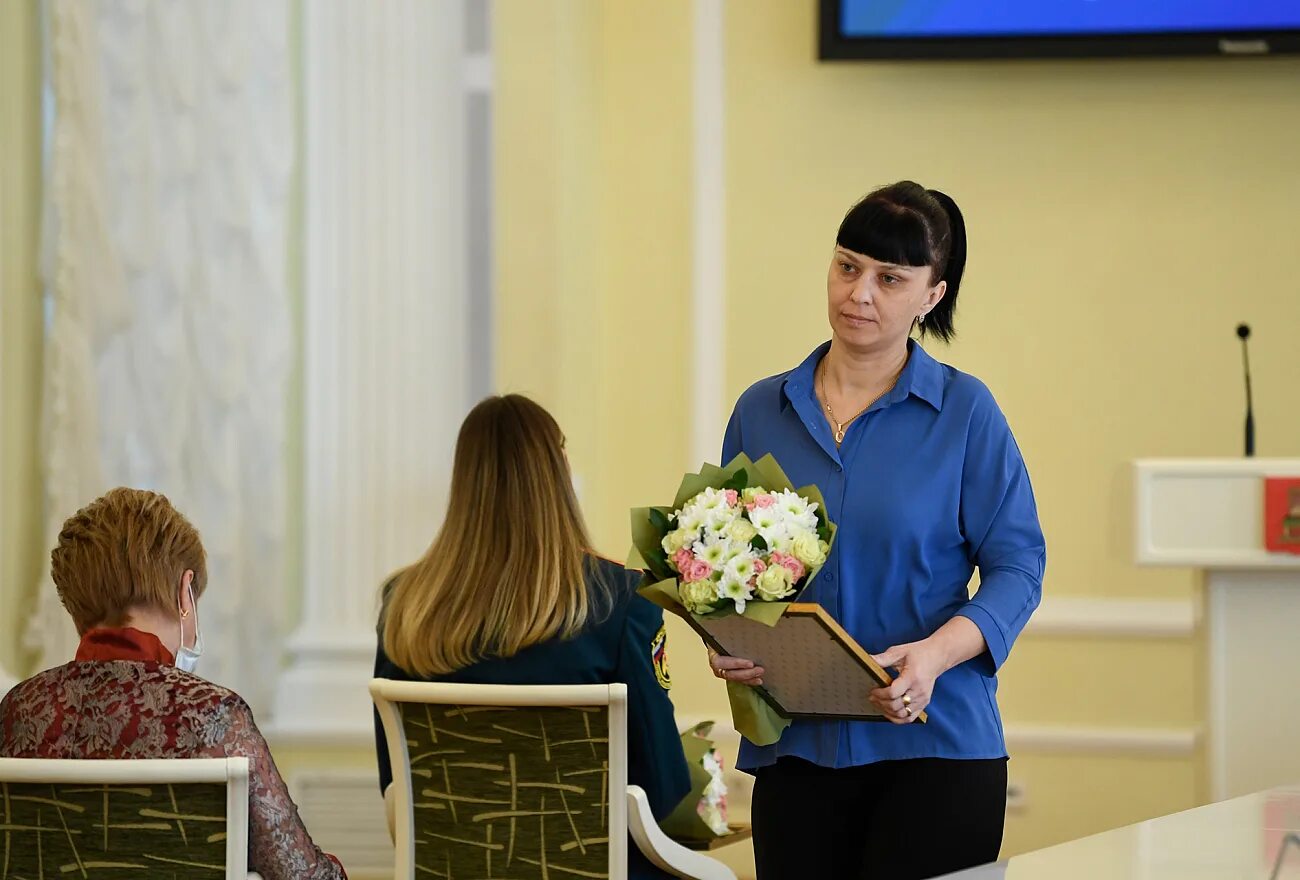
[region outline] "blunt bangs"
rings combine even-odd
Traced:
[[[837,235],[837,244],[846,249],[886,263],[915,267],[936,266],[937,261],[924,218],[916,210],[868,197],[852,208],[841,223]],[[942,267],[936,267],[936,272],[942,271]]]

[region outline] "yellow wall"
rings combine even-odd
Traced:
[[[39,418],[41,338],[41,294],[37,271],[38,234],[40,210],[40,49],[38,9],[35,0],[13,0],[0,5],[0,315],[0,525],[0,669],[19,676],[29,670],[18,644],[44,559],[40,487],[38,482],[36,448]]]
[[[691,268],[691,3],[678,1],[656,4],[591,3],[586,0],[501,0],[494,5],[496,312],[495,369],[498,391],[528,393],[552,411],[566,433],[568,451],[594,541],[601,552],[622,560],[629,546],[629,508],[671,498],[689,461],[689,328]],[[669,620],[675,703],[681,715],[726,718],[725,690],[713,678],[699,675],[706,662],[703,647],[683,623]],[[749,856],[746,847],[730,847],[723,856],[744,872]]]
[[[567,435],[568,450],[594,540],[601,551],[621,560],[629,547],[629,509],[672,496],[689,460],[690,363],[688,318],[691,307],[691,3],[678,1],[650,6],[558,0],[546,4],[507,0],[494,7],[497,273],[495,367],[499,391],[529,393],[553,411]],[[716,714],[724,692],[712,682],[687,676],[675,694],[680,711]],[[674,623],[674,669],[698,668],[705,653],[687,627]]]
[[[959,311],[959,341],[934,353],[989,383],[1011,422],[1031,468],[1049,541],[1048,596],[1199,600],[1199,585],[1191,571],[1138,569],[1131,563],[1129,461],[1142,456],[1238,454],[1242,403],[1235,324],[1245,319],[1256,327],[1254,358],[1261,455],[1296,455],[1300,420],[1290,388],[1300,304],[1289,270],[1300,184],[1293,162],[1300,136],[1300,59],[1228,60],[820,64],[814,59],[815,3],[748,0],[726,6],[726,392],[730,402],[753,380],[790,367],[826,336],[823,279],[836,224],[851,201],[874,186],[907,177],[953,193],[970,219],[971,259]],[[503,389],[533,392],[562,419],[599,546],[623,553],[625,509],[670,495],[686,463],[688,425],[691,165],[691,2],[653,5],[505,2],[497,11],[498,371]],[[1008,724],[1200,730],[1204,722],[1201,636],[1183,639],[1025,637],[1005,670],[1002,693]],[[1203,751],[1177,756],[1016,751],[1011,775],[1026,788],[1027,807],[1010,817],[1006,851],[1011,853],[1195,804],[1206,796]],[[725,715],[725,704],[688,633],[676,632],[674,697],[683,713]],[[1080,669],[1094,669],[1094,679],[1074,688]]]

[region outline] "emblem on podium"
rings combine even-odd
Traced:
[[[1265,533],[1265,546],[1268,551],[1300,554],[1300,478],[1265,478],[1265,509],[1264,513]]]

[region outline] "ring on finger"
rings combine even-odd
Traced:
[[[905,707],[911,705],[912,699],[909,693],[905,693],[902,697],[902,701]]]
[[[904,710],[906,714],[909,718],[913,716],[913,710],[908,706],[904,706]]]

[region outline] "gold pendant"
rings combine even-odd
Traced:
[[[837,422],[837,427],[834,434],[835,441],[837,445],[842,444],[845,434],[844,429]]]

